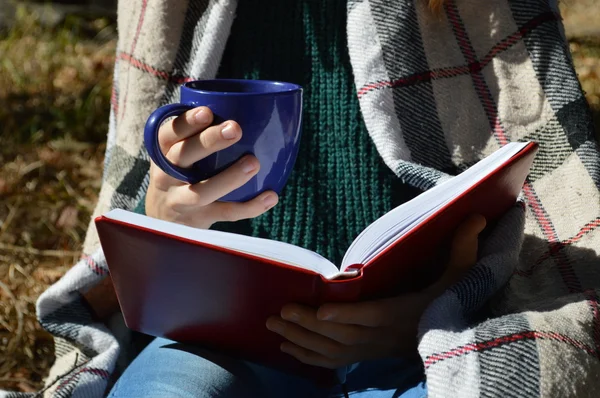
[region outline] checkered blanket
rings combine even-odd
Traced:
[[[466,277],[432,304],[421,320],[419,350],[424,364],[431,397],[475,397],[598,396],[600,392],[600,311],[598,300],[600,285],[600,157],[589,110],[574,72],[555,0],[449,0],[440,14],[429,11],[425,0],[349,0],[348,5],[348,44],[360,105],[369,133],[386,164],[405,182],[426,190],[447,176],[458,173],[511,140],[535,140],[541,146],[523,191],[523,202],[508,212],[480,248],[480,260]],[[131,209],[141,200],[148,184],[149,159],[142,146],[142,130],[147,116],[158,106],[178,100],[178,85],[189,80],[214,77],[235,15],[236,0],[121,0],[118,15],[119,39],[104,178],[96,215],[115,207]],[[126,362],[127,334],[114,334],[117,329],[93,322],[79,294],[108,275],[94,228],[90,227],[83,251],[89,253],[39,299],[38,313],[41,324],[55,336],[57,359],[43,395],[57,397],[100,397],[106,392],[121,357]]]

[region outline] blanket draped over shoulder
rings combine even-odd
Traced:
[[[430,11],[425,0],[349,0],[347,8],[347,39],[358,98],[367,128],[384,162],[405,182],[424,190],[466,168],[510,141],[534,140],[541,146],[522,194],[522,202],[507,213],[480,247],[480,260],[467,277],[438,298],[422,317],[419,333],[419,348],[431,397],[473,397],[598,396],[600,389],[600,229],[600,157],[590,112],[573,68],[556,0],[450,0],[439,15]],[[119,3],[118,18],[119,37],[103,185],[95,216],[113,208],[133,209],[139,202],[148,186],[149,158],[142,145],[143,127],[148,116],[158,106],[178,101],[178,88],[185,81],[215,77],[235,15],[236,0],[127,0]],[[108,273],[94,227],[90,224],[82,259],[38,300],[38,314],[41,324],[55,336],[57,358],[43,395],[55,397],[103,397],[127,349],[127,335],[118,336],[109,327],[93,321],[79,293],[104,279]]]

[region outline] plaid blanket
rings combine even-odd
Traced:
[[[429,11],[425,0],[349,0],[348,5],[348,46],[361,108],[369,133],[386,164],[405,182],[424,190],[469,166],[510,141],[535,140],[541,147],[522,193],[523,200],[504,217],[481,246],[480,259],[468,276],[433,303],[421,319],[419,351],[425,367],[430,396],[440,397],[598,396],[600,389],[600,260],[600,156],[589,111],[572,66],[556,0],[449,0],[439,15]],[[214,77],[235,15],[236,0],[136,0],[119,2],[118,17],[119,39],[104,178],[96,215],[115,207],[131,209],[139,203],[148,184],[149,159],[142,145],[142,130],[147,117],[155,107],[178,100],[178,85],[189,80]],[[120,315],[110,327],[94,322],[81,299],[81,293],[108,275],[94,227],[89,227],[82,260],[38,299],[38,314],[41,324],[55,336],[57,360],[42,395],[56,397],[100,397],[105,393],[120,362],[127,363],[128,334],[119,334]],[[0,393],[13,398],[27,394]]]

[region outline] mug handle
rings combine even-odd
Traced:
[[[184,168],[174,165],[165,157],[160,148],[158,140],[158,132],[161,125],[167,117],[178,116],[185,112],[194,108],[193,106],[177,103],[163,106],[157,109],[151,114],[146,123],[144,130],[144,143],[147,151],[150,157],[155,164],[166,173],[172,177],[190,184],[194,184],[200,182],[197,178],[188,173],[189,169]]]

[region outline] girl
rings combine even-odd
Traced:
[[[189,186],[169,178],[152,164],[148,188],[139,210],[151,216],[205,228],[210,227],[290,242],[314,250],[337,263],[353,238],[374,219],[446,177],[444,173],[454,174],[507,141],[535,137],[544,152],[525,191],[531,208],[526,252],[530,257],[523,264],[531,279],[511,279],[511,299],[486,322],[466,326],[477,309],[507,281],[517,264],[524,217],[523,209],[512,210],[502,232],[484,240],[476,269],[450,292],[446,290],[475,262],[477,235],[486,222],[475,215],[458,230],[447,274],[423,292],[349,306],[329,303],[316,310],[289,303],[279,315],[265,321],[265,327],[287,339],[281,350],[307,364],[345,370],[347,393],[359,396],[423,396],[427,391],[448,396],[500,395],[519,396],[556,378],[539,376],[561,351],[593,343],[576,343],[596,329],[583,317],[595,306],[592,295],[578,303],[577,322],[567,321],[574,334],[568,337],[560,319],[571,319],[575,310],[526,313],[533,303],[550,305],[563,295],[600,286],[585,255],[572,262],[556,255],[556,243],[580,241],[590,245],[596,242],[589,221],[600,215],[597,204],[597,147],[589,131],[587,110],[564,50],[552,1],[502,0],[449,0],[438,16],[421,0],[188,1],[121,2],[119,62],[111,123],[116,134],[103,191],[112,206],[133,207],[148,168],[144,155],[136,158],[145,117],[161,103],[175,101],[177,85],[188,78],[220,77],[283,80],[303,85],[305,92],[302,146],[291,178],[280,198],[269,191],[245,204],[218,203],[218,198],[247,181],[261,166],[249,156],[211,180]],[[326,390],[282,372],[157,338],[130,364],[111,391],[111,396],[342,396],[345,392],[341,385]],[[238,140],[243,133],[234,120],[212,128],[209,109],[195,109],[164,125],[160,132],[161,149],[173,163],[185,166]],[[80,377],[82,386],[104,375],[96,369],[114,369],[102,358],[114,358],[116,349],[103,345],[108,339],[87,339],[99,354],[89,366],[96,372],[78,372],[59,386],[63,388]],[[99,316],[117,309],[106,293],[97,299],[100,286],[85,295]],[[41,322],[58,333],[67,333],[55,326],[54,313],[73,314],[54,303],[41,305]],[[563,214],[553,174],[561,176],[573,208],[589,210]],[[568,380],[556,381],[557,388],[575,383],[584,363],[575,360]],[[76,269],[90,286],[95,280],[84,264]],[[423,327],[419,348],[420,359],[415,358],[418,319]],[[561,272],[548,272],[541,281],[534,272],[557,265]],[[436,301],[421,318],[424,308],[443,291],[446,301]],[[83,327],[78,336],[94,335],[99,328]],[[423,367],[430,376],[425,386]]]
[[[225,78],[254,78],[291,81],[303,85],[305,92],[302,146],[291,178],[281,199],[273,192],[266,192],[245,203],[216,202],[219,198],[245,183],[258,172],[260,165],[255,157],[247,156],[217,176],[192,186],[173,179],[153,164],[150,169],[150,182],[145,200],[145,213],[150,216],[201,228],[212,227],[286,241],[312,249],[337,262],[357,234],[376,218],[415,194],[415,190],[401,183],[378,156],[362,121],[355,93],[345,38],[347,0],[283,2],[279,0],[264,0],[260,2],[241,1],[218,75]],[[281,309],[281,316],[268,319],[264,327],[288,339],[280,349],[307,364],[333,369],[343,369],[358,364],[348,376],[347,389],[357,396],[420,396],[425,394],[421,364],[416,358],[417,321],[429,302],[460,277],[476,260],[478,234],[486,224],[482,217],[472,217],[457,232],[450,267],[441,280],[423,292],[377,301],[348,305],[330,304],[314,309],[292,303]],[[250,363],[231,359],[215,353],[158,338],[139,355],[120,378],[109,396],[116,397],[226,397],[292,397],[342,396],[342,386],[319,388],[304,380]],[[201,107],[190,111],[163,125],[159,133],[161,149],[172,163],[184,167],[237,142],[244,132],[234,120],[212,127],[213,116],[209,108]],[[436,0],[431,6],[436,9],[440,4]]]

